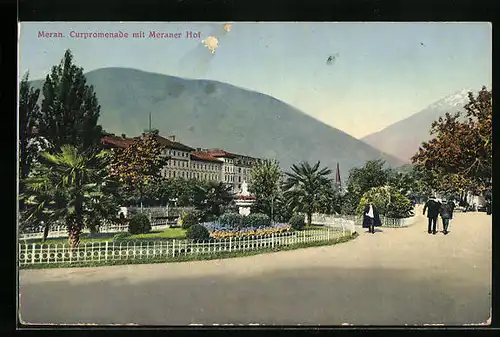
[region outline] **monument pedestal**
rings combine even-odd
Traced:
[[[251,207],[255,202],[255,197],[250,195],[247,189],[247,183],[243,181],[241,189],[241,193],[237,196],[235,202],[236,206],[238,206],[239,210],[239,214],[242,215],[246,216],[250,214],[250,211]]]
[[[235,203],[238,206],[240,215],[244,215],[246,216],[250,214],[250,210],[255,201],[254,200],[246,199],[237,199]]]

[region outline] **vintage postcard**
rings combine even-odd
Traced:
[[[255,325],[320,326],[454,326],[491,324],[492,218],[492,25],[485,22],[315,22],[20,22],[19,30],[18,113],[18,210],[19,324],[25,325],[251,326]]]

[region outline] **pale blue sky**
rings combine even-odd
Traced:
[[[218,80],[273,96],[332,126],[340,129],[356,137],[367,135],[419,111],[435,101],[464,88],[480,89],[483,84],[491,87],[492,40],[491,27],[488,23],[255,23],[233,22],[230,32],[224,32],[223,23],[81,23],[21,23],[19,52],[21,75],[29,69],[31,80],[45,77],[51,66],[58,63],[66,49],[72,49],[76,63],[88,71],[105,67],[127,67],[181,77]],[[69,36],[71,30],[78,32],[113,32],[119,30],[130,33],[143,30],[147,36],[151,30],[184,34],[180,39],[174,39],[76,39]],[[200,42],[211,34],[219,39],[219,46],[213,55]],[[62,32],[66,38],[38,38],[38,31]],[[189,39],[184,36],[185,31],[201,32],[201,39]],[[332,65],[327,65],[328,55],[339,55]]]

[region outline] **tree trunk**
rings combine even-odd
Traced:
[[[48,236],[50,226],[47,222],[44,227],[44,230],[42,239],[42,243],[46,243],[45,242]]]
[[[274,201],[275,200],[271,199],[271,224],[274,224]]]
[[[309,213],[308,211],[307,216],[307,226],[310,227],[312,223],[312,213]]]
[[[140,198],[140,204],[141,214],[143,211],[143,192],[142,185],[139,186]]]
[[[83,227],[83,224],[75,221],[76,222],[72,222],[68,229],[68,242],[71,249],[75,249],[78,248],[80,241],[80,235],[82,231]]]

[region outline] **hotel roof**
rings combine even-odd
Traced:
[[[202,152],[195,152],[191,153],[191,159],[193,160],[204,161],[215,162],[221,164],[221,161],[219,160],[215,157],[208,153]]]
[[[195,151],[195,149],[179,142],[173,141],[158,135],[154,136],[159,143],[167,148],[172,149],[189,152]]]
[[[101,144],[106,148],[125,148],[132,144],[133,140],[131,139],[107,135],[109,136],[104,136],[101,140]]]
[[[222,157],[231,158],[235,158],[238,156],[236,155],[231,153],[220,149],[210,149],[206,151],[209,154],[214,157]]]

